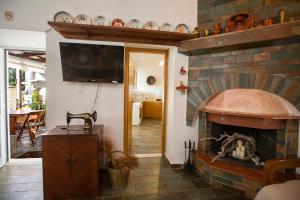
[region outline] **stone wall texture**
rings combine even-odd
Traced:
[[[193,125],[194,118],[199,114],[199,140],[210,136],[211,132],[211,122],[207,121],[207,113],[198,113],[198,108],[204,100],[213,95],[228,89],[237,88],[252,88],[264,90],[280,96],[288,101],[300,110],[300,39],[290,39],[283,41],[278,41],[274,42],[268,46],[231,51],[228,50],[216,53],[189,56],[188,86],[190,87],[187,99],[187,125]],[[198,24],[200,29],[211,28],[216,23],[221,23],[224,28],[227,19],[231,16],[239,13],[246,12],[253,16],[255,24],[263,20],[271,17],[276,24],[279,20],[279,10],[283,8],[286,12],[286,19],[300,19],[300,0],[198,0]],[[208,182],[218,187],[236,189],[243,192],[249,198],[253,198],[261,187],[260,181],[252,179],[229,172],[225,170],[212,168],[199,158],[195,159],[195,166]],[[298,142],[298,120],[285,120],[282,128],[277,131],[278,136],[276,158],[293,158],[297,156]],[[210,141],[198,142],[198,152],[207,153],[210,148]]]
[[[281,41],[275,42],[268,46],[233,51],[225,50],[221,52],[209,54],[195,55],[189,57],[188,85],[190,88],[187,94],[187,113],[186,117],[187,125],[193,125],[194,118],[199,114],[199,140],[210,136],[211,132],[211,122],[207,121],[207,113],[198,113],[198,108],[202,102],[212,95],[228,89],[237,88],[252,88],[264,90],[279,95],[288,101],[300,110],[300,43],[299,39],[291,39],[286,41]],[[221,22],[224,28],[226,21],[229,17],[239,13],[246,12],[253,16],[255,24],[267,18],[272,18],[275,23],[279,21],[279,10],[283,8],[286,12],[286,19],[291,20],[289,18],[300,19],[300,0],[198,0],[198,24],[201,29],[208,28],[212,28],[213,24]],[[220,169],[216,169],[212,168],[200,159],[196,158],[195,162],[195,166],[200,174],[204,176],[207,181],[218,187],[242,190],[247,197],[252,198],[261,187],[260,181],[251,179]],[[298,148],[298,130],[299,122],[296,120],[286,120],[282,128],[277,131],[278,136],[276,158],[291,158],[296,157]],[[198,153],[207,153],[210,148],[210,141],[199,142],[198,149]]]
[[[192,127],[194,119],[198,113],[197,108],[207,97],[227,89],[238,88],[252,88],[265,90],[281,96],[290,102],[300,110],[300,38],[283,41],[273,42],[271,46],[233,51],[225,51],[218,53],[189,56],[189,64],[188,85],[190,89],[188,93],[187,108],[187,125]],[[201,29],[208,28],[212,28],[213,24],[221,22],[223,27],[225,27],[226,20],[231,16],[239,13],[246,12],[253,16],[255,23],[268,18],[272,18],[275,24],[279,21],[279,10],[284,9],[286,14],[286,20],[294,19],[295,20],[300,19],[300,0],[198,0],[198,24]]]
[[[188,83],[189,89],[187,101],[187,125],[192,125],[194,117],[198,114],[197,109],[206,98],[217,93],[228,89],[237,88],[252,88],[265,90],[278,95],[290,102],[300,110],[300,40],[298,43],[250,49],[202,55],[190,56],[189,61]]]

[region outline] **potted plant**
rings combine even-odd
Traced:
[[[45,105],[44,107],[42,96],[40,95],[38,90],[34,90],[32,94],[32,103],[30,104],[30,108],[33,110],[41,110],[45,108]]]
[[[106,160],[106,166],[110,180],[112,188],[116,189],[123,188],[127,187],[128,183],[128,181],[131,169],[132,169],[138,166],[138,164],[137,157],[129,155],[127,155],[122,151],[112,151],[112,143],[109,139],[105,138],[104,141],[104,150],[107,155]]]

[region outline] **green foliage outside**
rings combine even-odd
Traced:
[[[45,109],[45,105],[43,104],[43,100],[41,94],[40,96],[39,91],[35,90],[34,92],[33,90],[32,97],[32,103],[30,105],[31,109],[34,110],[41,110]]]
[[[16,87],[17,82],[16,77],[16,69],[14,68],[8,68],[8,79],[9,87]]]

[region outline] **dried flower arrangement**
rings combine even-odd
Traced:
[[[137,157],[129,155],[124,155],[124,154],[122,155],[117,156],[119,157],[113,156],[109,161],[108,159],[107,167],[114,169],[118,169],[122,171],[127,171],[132,169],[138,166],[138,164]],[[113,153],[120,153],[122,152],[116,151],[112,152]],[[111,153],[110,155],[112,155]]]
[[[113,148],[113,144],[110,138],[106,137],[104,137],[103,144],[103,149],[104,151],[107,155],[111,153]]]
[[[106,162],[106,166],[112,169],[119,169],[123,171],[132,169],[138,166],[138,164],[137,157],[130,155],[125,155],[125,153],[121,151],[112,151],[113,147],[113,144],[111,140],[107,137],[105,137],[104,140],[104,152],[106,153],[107,157]]]

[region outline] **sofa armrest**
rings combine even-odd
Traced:
[[[263,171],[263,186],[275,183],[274,178],[274,174],[277,170],[284,169],[290,169],[300,167],[300,158],[295,158],[297,159],[274,159],[268,160],[265,164]]]

